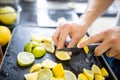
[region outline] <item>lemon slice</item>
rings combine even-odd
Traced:
[[[61,51],[57,51],[55,54],[56,57],[60,60],[70,60],[71,58],[69,54],[68,53],[68,52]]]
[[[52,75],[53,77],[52,72],[50,69],[42,69],[42,70],[38,72],[38,79],[36,80],[52,80]]]
[[[44,48],[45,50],[51,53],[54,53],[55,49],[54,45],[50,43],[40,43],[40,47]]]
[[[78,76],[78,80],[88,80],[86,76],[84,75],[86,74],[80,73]]]
[[[83,68],[83,72],[88,79],[89,80],[93,80],[94,78],[94,76],[93,72],[85,68]]]
[[[32,64],[34,62],[35,58],[33,54],[28,52],[21,52],[19,53],[18,53],[17,57],[17,61],[20,66],[28,66]]]
[[[34,64],[30,69],[30,73],[31,73],[35,72],[40,71],[41,67],[41,64],[37,63],[38,64]]]
[[[105,77],[101,76],[103,75],[95,74],[95,80],[105,80]]]
[[[35,73],[29,73],[24,75],[25,79],[28,80],[37,80],[38,74],[38,72],[33,72]]]
[[[52,80],[64,80],[66,79],[60,78],[52,77]]]
[[[101,69],[102,76],[107,77],[109,76],[109,74],[105,68],[104,67],[102,68]]]
[[[77,80],[76,75],[72,72],[68,70],[64,70],[65,76],[65,80]]]
[[[47,68],[52,68],[56,66],[58,64],[49,59],[45,59],[42,63],[42,67]]]
[[[94,74],[100,74],[101,75],[102,74],[100,69],[97,65],[93,64],[92,67],[92,69],[91,69]]]
[[[58,78],[64,78],[65,77],[64,74],[64,69],[61,63],[58,64],[54,67],[52,69],[54,76]]]

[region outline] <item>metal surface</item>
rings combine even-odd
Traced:
[[[27,67],[20,67],[17,63],[17,54],[20,52],[24,51],[24,45],[28,42],[30,41],[31,37],[31,33],[40,33],[44,35],[45,36],[50,38],[52,35],[55,29],[45,28],[30,27],[26,27],[26,25],[24,28],[19,26],[14,29],[12,38],[9,44],[8,45],[7,49],[5,53],[4,57],[0,70],[0,80],[24,80],[24,74],[28,73],[30,68],[33,64],[31,66]],[[47,58],[48,58],[58,63],[62,63],[64,68],[65,69],[73,71],[76,75],[81,72],[82,72],[82,69],[85,68],[90,69],[93,63],[94,64],[95,64],[99,66],[100,67],[105,67],[109,73],[109,77],[105,79],[108,80],[117,80],[114,74],[109,66],[105,60],[103,56],[97,57],[93,56],[90,62],[88,62],[86,61],[86,57],[87,57],[83,50],[82,51],[75,53],[73,53],[71,60],[67,61],[61,61],[56,58],[54,54],[48,53],[44,56],[42,58],[36,59],[35,60],[34,64],[36,63],[40,63]],[[94,53],[92,52],[94,51],[90,52],[90,53]]]

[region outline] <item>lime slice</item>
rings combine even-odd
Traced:
[[[54,45],[50,43],[40,43],[40,47],[44,48],[45,50],[51,53],[54,53],[55,49]]]
[[[35,58],[38,58],[44,56],[46,53],[45,49],[39,46],[38,46],[34,48],[32,52],[34,54]]]
[[[35,72],[40,71],[41,67],[41,64],[37,63],[38,64],[34,64],[30,69],[30,73],[31,73]]]
[[[42,67],[47,68],[52,68],[56,66],[58,64],[49,59],[45,59],[42,63]]]
[[[65,74],[65,79],[68,80],[77,80],[76,75],[72,72],[68,70],[64,70]]]
[[[89,80],[93,80],[94,79],[94,75],[92,71],[85,68],[83,68],[83,72],[88,79]]]
[[[68,52],[61,51],[57,51],[55,54],[56,57],[60,60],[65,60],[63,61],[67,60],[70,60],[71,58],[69,54],[68,53]]]
[[[84,75],[86,74],[80,73],[78,76],[78,80],[88,80],[86,76]]]
[[[38,74],[38,72],[33,72],[35,73],[29,73],[24,75],[25,79],[28,80],[37,80]]]
[[[97,65],[93,64],[92,67],[92,69],[91,69],[94,74],[98,74],[102,75],[101,71],[99,67]]]
[[[17,57],[17,61],[20,66],[28,66],[32,64],[34,62],[35,58],[33,54],[28,52],[21,52],[19,53],[18,53]]]
[[[42,69],[42,70],[38,72],[38,79],[36,80],[52,80],[52,75],[53,77],[52,72],[50,69]]]

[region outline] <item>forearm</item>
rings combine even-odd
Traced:
[[[114,0],[89,0],[88,5],[86,11],[82,14],[84,15],[81,15],[80,19],[80,23],[81,23],[86,26],[87,29],[99,16],[100,16],[105,12],[112,3]]]

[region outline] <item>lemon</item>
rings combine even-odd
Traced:
[[[51,53],[54,53],[55,49],[54,45],[50,43],[40,43],[40,46],[43,48],[47,51]]]
[[[83,72],[88,79],[89,80],[93,80],[94,78],[94,76],[93,72],[85,68],[83,68]]]
[[[55,56],[60,60],[64,60],[62,61],[68,60],[72,59],[71,58],[69,54],[68,53],[68,52],[61,51],[57,51],[55,54]]]
[[[68,70],[64,70],[65,76],[65,80],[77,80],[76,75],[72,72]]]
[[[40,71],[41,67],[41,64],[37,63],[38,64],[34,64],[30,69],[30,73],[31,73],[35,72]]]
[[[101,69],[102,76],[107,77],[109,76],[109,74],[105,68],[104,67],[102,68]]]
[[[39,71],[38,74],[38,79],[36,80],[52,80],[52,75],[53,77],[52,72],[50,69],[43,69]]]
[[[54,76],[58,78],[65,78],[64,73],[64,69],[62,64],[60,63],[58,64],[54,67],[52,69]]]
[[[38,74],[38,72],[36,72],[32,73],[24,74],[25,79],[28,80],[37,80]]]
[[[0,26],[0,45],[3,46],[4,46],[10,41],[11,37],[12,36],[10,31],[8,27],[4,26]]]
[[[17,61],[20,66],[28,66],[32,64],[34,62],[35,58],[33,54],[28,52],[21,52],[19,53],[18,53],[17,57]]]
[[[52,43],[52,39],[50,39],[46,37],[41,34],[31,34],[31,40],[39,43]]]
[[[10,6],[4,6],[6,7],[2,7],[0,10],[0,21],[5,24],[8,25],[14,24],[17,18],[17,14],[14,8]]]
[[[86,47],[83,47],[85,53],[88,54],[89,53],[89,49],[88,46],[84,46]]]
[[[35,58],[38,58],[44,56],[46,53],[45,49],[41,47],[38,46],[36,47],[32,50],[33,55],[34,53]]]
[[[86,74],[80,73],[78,76],[78,80],[88,80],[86,76],[84,75]]]
[[[45,59],[42,63],[42,67],[47,68],[52,68],[56,66],[58,64],[49,59]]]
[[[102,74],[100,69],[97,65],[93,64],[92,67],[92,69],[91,69],[94,74],[100,74],[101,75]]]
[[[52,80],[64,80],[66,79],[60,78],[52,77]]]
[[[103,75],[95,74],[95,80],[105,80],[105,77],[101,76]]]

